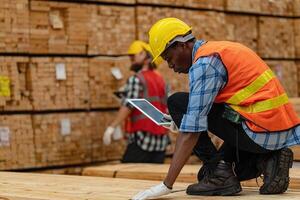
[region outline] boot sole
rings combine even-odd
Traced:
[[[278,172],[272,181],[272,182],[265,186],[263,185],[260,189],[260,194],[279,194],[283,193],[288,189],[290,177],[289,179],[289,168],[292,168],[293,162],[293,152],[288,148],[287,148],[282,150],[279,152],[279,160],[277,164],[279,165],[279,169]]]
[[[219,190],[203,191],[191,192],[187,191],[185,192],[189,195],[194,195],[211,196],[228,196],[236,194],[242,191],[241,185],[240,184],[236,184],[225,188],[217,189]]]

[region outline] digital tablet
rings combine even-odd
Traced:
[[[148,101],[145,99],[127,99],[128,102],[140,111],[151,120],[156,124],[162,126],[162,125],[166,126],[170,126],[171,124],[171,122],[167,120],[163,117],[164,113],[163,113],[154,106]]]

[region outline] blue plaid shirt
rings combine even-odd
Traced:
[[[227,72],[219,56],[217,55],[211,55],[213,56],[202,57],[197,60],[191,67],[189,71],[189,85],[190,91],[187,112],[183,117],[179,132],[194,132],[198,133],[203,131],[207,131],[207,116],[219,91],[227,84]],[[296,127],[286,131],[267,133],[255,133],[248,128],[243,121],[242,125],[248,136],[257,144],[267,149],[273,150],[298,144],[300,144],[300,125]],[[194,59],[195,53],[202,44],[206,43],[202,40],[198,40],[193,47],[192,59]]]

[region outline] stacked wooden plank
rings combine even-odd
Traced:
[[[28,52],[29,48],[29,17],[28,4],[28,0],[2,0],[0,6],[0,52]]]
[[[104,146],[102,140],[105,129],[111,122],[115,115],[115,112],[87,112],[83,113],[75,113],[49,114],[33,115],[33,124],[35,139],[34,137],[36,156],[36,164],[38,167],[51,166],[56,166],[88,163],[98,161],[103,161],[115,159],[120,159],[124,151],[124,141],[114,141],[110,146]]]
[[[130,44],[135,38],[135,28],[134,7],[108,6],[97,6],[90,8],[91,16],[90,22],[91,24],[88,45],[88,54],[92,55],[99,54],[104,54],[108,55],[115,54],[124,54]]]
[[[91,133],[92,127],[90,127],[90,121],[89,123],[88,113],[70,113],[66,114],[51,114],[33,115],[33,125],[35,136],[34,138],[36,155],[36,166],[40,167],[43,166],[52,166],[65,165],[85,163],[91,162],[91,148],[92,144]]]
[[[297,9],[297,4],[292,0],[282,0],[278,1],[266,0],[246,0],[242,1],[236,0],[226,0],[226,10],[240,12],[247,12],[259,14],[269,14],[274,15],[289,16],[293,16],[294,14],[294,10]]]
[[[137,0],[137,3],[144,4],[164,5],[182,7],[189,8],[208,9],[214,9],[223,10],[224,8],[224,0],[200,0],[202,1],[196,0]]]
[[[294,30],[295,36],[294,34],[295,40],[295,54],[296,58],[300,58],[300,19],[295,19],[294,22]],[[300,4],[299,2],[299,6],[300,8]]]
[[[30,64],[30,74],[31,78],[30,82],[31,88],[31,92],[33,103],[34,110],[67,109],[78,109],[89,108],[89,90],[88,67],[88,60],[85,58],[77,58],[45,57],[39,58],[32,58]]]
[[[59,199],[63,200],[72,199],[76,199],[80,200],[87,199],[99,199],[114,200],[129,199],[139,192],[160,183],[159,181],[151,181],[107,178],[59,175],[37,174],[24,173],[0,172],[0,182],[1,186],[0,191],[0,197],[7,199],[18,200],[22,199],[29,200],[37,200],[44,199],[42,200]],[[187,199],[200,200],[210,198],[206,196],[197,196],[187,195],[185,191],[189,183],[175,183],[172,193],[162,197],[172,200]],[[231,196],[230,199],[251,200],[262,199],[262,197],[259,193],[258,188],[243,188],[241,195]],[[283,200],[288,199],[297,199],[300,194],[299,190],[290,190],[282,195],[273,195],[263,196],[264,199],[269,200],[280,198]],[[209,199],[215,199],[219,200],[228,199],[228,197],[212,197]]]
[[[0,170],[7,169],[30,168],[35,166],[35,160],[34,137],[30,115],[0,115]]]
[[[298,71],[297,67],[294,61],[283,61],[267,60],[266,62],[267,64],[273,71],[283,86],[289,97],[297,97],[298,95],[298,85],[296,84],[298,81],[297,71]]]
[[[83,169],[82,175],[87,176],[96,176],[103,177],[120,178],[134,179],[147,180],[155,180],[160,181],[164,180],[169,168],[170,164],[128,164],[111,164],[107,165],[101,165],[97,166],[87,167]],[[202,165],[185,165],[181,171],[176,181],[181,182],[191,182],[189,183],[197,182],[197,174],[201,166]],[[300,169],[298,165],[295,165],[290,171],[290,182],[289,189],[300,189]],[[255,179],[251,180],[243,181],[241,185],[248,187],[257,187],[257,183],[256,183]],[[262,180],[258,179],[260,185],[262,185]]]
[[[121,159],[125,149],[125,141],[121,139],[116,141],[112,140],[112,142],[110,145],[106,146],[103,145],[103,135],[105,131],[106,127],[108,127],[112,121],[116,116],[117,112],[92,112],[94,113],[90,113],[90,116],[89,123],[91,123],[91,127],[94,127],[89,131],[91,131],[92,147],[92,151],[91,155],[93,161],[103,161],[110,160]]]
[[[258,51],[261,56],[265,58],[294,58],[295,56],[294,36],[293,23],[293,19],[289,19],[268,17],[259,17],[259,28],[258,47]]]
[[[87,5],[57,2],[35,1],[31,1],[30,8],[30,53],[52,53],[57,54],[61,53],[68,54],[87,54],[87,46],[89,34],[90,20],[91,13]]]
[[[0,98],[0,110],[32,110],[30,87],[28,84],[29,78],[29,57],[11,57],[5,56],[7,57],[0,57]]]
[[[117,107],[121,104],[113,93],[113,92],[118,91],[125,83],[130,74],[130,62],[128,57],[121,57],[117,58],[107,57],[98,57],[89,59],[89,78],[90,108],[98,108]],[[117,72],[121,73],[120,77],[112,75]]]

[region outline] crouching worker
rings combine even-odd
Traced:
[[[168,107],[173,122],[179,129],[179,134],[177,138],[174,155],[167,175],[162,183],[139,193],[132,198],[142,200],[167,194],[172,191],[172,187],[177,177],[193,150],[197,156],[206,158],[198,174],[198,182],[189,186],[186,191],[188,195],[232,195],[238,193],[242,190],[240,181],[254,178],[263,175],[263,184],[259,190],[260,194],[278,194],[283,193],[287,190],[289,183],[289,170],[292,166],[293,158],[292,152],[288,147],[300,143],[300,121],[287,96],[281,84],[263,60],[253,51],[241,44],[227,41],[212,41],[196,40],[192,33],[191,27],[179,19],[173,18],[165,18],[153,25],[149,32],[149,42],[155,59],[160,55],[176,73],[189,74],[189,93],[176,93],[168,98]],[[225,141],[219,151],[215,150],[207,140],[207,130]]]

